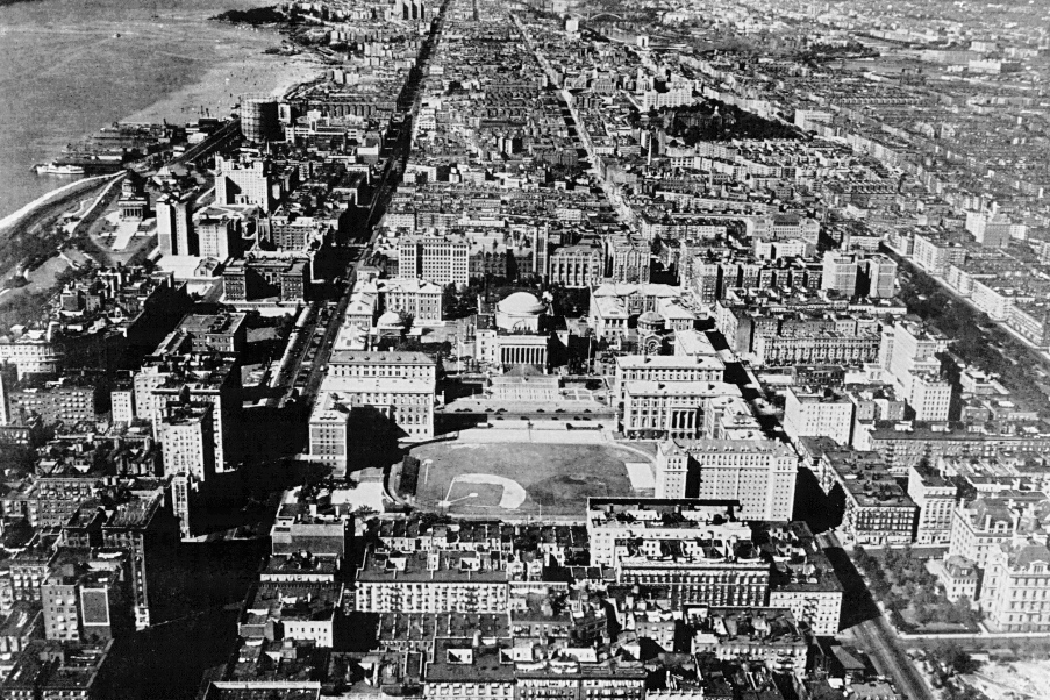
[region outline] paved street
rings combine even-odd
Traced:
[[[933,700],[933,695],[911,662],[900,648],[897,638],[884,616],[864,622],[852,628],[862,648],[870,653],[876,666],[881,673],[893,681],[899,690],[905,693],[912,700]]]

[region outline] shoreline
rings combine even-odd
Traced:
[[[324,66],[311,51],[289,56],[270,54],[260,51],[243,54],[234,54],[210,68],[195,82],[170,92],[146,107],[122,117],[120,121],[160,123],[166,121],[179,124],[195,121],[206,113],[211,117],[225,118],[242,96],[250,94],[265,94],[281,98],[294,87],[317,78],[324,71]],[[17,234],[26,219],[34,218],[45,208],[65,198],[67,194],[92,187],[115,175],[102,175],[81,178],[49,191],[0,219],[0,236],[7,238]],[[274,29],[263,29],[273,34],[274,44],[279,45],[284,37]],[[244,31],[260,31],[245,26]]]
[[[258,94],[280,97],[297,85],[316,79],[325,68],[311,54],[305,53],[292,56],[269,54],[260,51],[240,56],[209,68],[198,81],[169,93],[149,106],[123,118],[124,121],[159,123],[163,121],[181,124],[203,117],[221,118],[230,115],[242,96]]]
[[[242,97],[248,95],[266,95],[282,97],[298,85],[317,80],[326,67],[313,52],[306,51],[292,55],[265,52],[283,44],[286,39],[273,28],[241,27],[244,32],[267,32],[270,46],[246,51],[244,45],[234,40],[215,40],[215,47],[222,55],[199,79],[165,94],[148,106],[121,117],[120,121],[185,124],[206,115],[218,118],[228,117]],[[123,169],[120,173],[80,178],[47,192],[0,219],[0,246],[13,245],[42,220],[58,217],[69,208],[71,198],[98,188],[113,179],[123,175]],[[5,306],[11,294],[0,298],[0,306]],[[61,241],[55,239],[56,254]]]
[[[69,196],[84,190],[90,189],[109,179],[120,175],[120,173],[87,177],[79,179],[52,190],[8,215],[0,219],[0,234],[12,234],[18,228],[24,224],[25,220],[40,214],[45,207],[59,205]]]
[[[180,0],[179,8],[161,12],[145,3],[133,3],[126,13],[121,0],[101,0],[100,14],[84,11],[83,21],[73,25],[57,24],[52,37],[50,16],[38,9],[7,13],[2,21],[9,22],[13,40],[0,51],[0,61],[12,70],[0,79],[4,90],[24,89],[24,78],[41,70],[31,57],[50,41],[70,49],[67,62],[106,61],[111,68],[79,79],[66,97],[72,100],[82,93],[82,99],[55,113],[41,98],[47,91],[34,92],[16,108],[6,109],[0,139],[0,172],[6,183],[0,190],[0,228],[9,228],[29,205],[41,206],[45,195],[68,183],[33,175],[30,168],[62,156],[65,144],[81,142],[101,128],[120,121],[186,124],[202,117],[226,118],[244,96],[281,95],[296,85],[317,79],[324,71],[323,61],[311,50],[283,55],[293,43],[280,25],[251,26],[215,20],[216,12],[247,11],[254,0]],[[124,92],[105,107],[92,101],[110,84],[99,85],[99,73],[119,79],[125,86]],[[63,65],[43,70],[41,75],[53,81],[68,80]],[[68,7],[73,0],[41,0],[43,8],[79,10],[81,6]],[[24,4],[26,8],[37,8],[36,2]],[[134,66],[148,64],[139,72]]]

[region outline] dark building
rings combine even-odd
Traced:
[[[222,272],[224,299],[231,302],[250,301],[275,298],[282,302],[286,301],[295,302],[308,300],[310,296],[310,262],[306,259],[252,259],[234,261]]]

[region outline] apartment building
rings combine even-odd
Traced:
[[[64,564],[56,567],[42,587],[43,618],[45,639],[70,642],[95,641],[113,638],[114,628],[126,622],[130,627],[130,608],[124,609],[128,602],[122,592],[124,585],[121,572],[114,570],[94,571],[83,565]]]
[[[509,578],[506,555],[497,556],[479,552],[432,549],[427,551],[405,553],[394,551],[371,550],[357,575],[355,610],[359,612],[378,613],[402,612],[407,613],[500,613],[509,610]]]
[[[470,243],[465,239],[456,239],[438,236],[406,236],[398,240],[398,276],[420,278],[443,286],[452,283],[460,285],[468,284],[470,280]]]
[[[164,475],[184,474],[200,481],[204,481],[215,472],[216,456],[213,415],[214,405],[209,402],[169,402],[161,409],[160,424],[157,430],[158,439],[162,446]]]
[[[756,364],[764,365],[829,364],[844,364],[858,366],[875,360],[878,354],[879,344],[879,336],[872,333],[851,334],[828,330],[808,336],[798,336],[755,334],[753,348]]]
[[[271,211],[275,202],[273,189],[276,183],[272,175],[270,163],[262,159],[256,159],[243,162],[226,159],[220,156],[215,156],[215,204],[220,205],[255,205],[267,212]]]
[[[945,422],[949,419],[952,390],[951,384],[947,381],[940,379],[939,374],[924,373],[912,375],[910,391],[906,396],[907,403],[914,411],[914,420],[928,422]]]
[[[852,297],[857,293],[858,277],[858,263],[855,256],[835,251],[828,251],[823,254],[822,263],[821,290],[832,291],[846,297]]]
[[[191,215],[192,209],[192,194],[170,194],[159,197],[156,203],[156,219],[158,248],[163,256],[190,256],[199,254],[198,242]]]
[[[135,415],[140,419],[151,421],[154,437],[159,439],[165,411],[169,403],[193,403],[206,402],[212,404],[211,418],[215,471],[223,471],[233,466],[239,458],[240,448],[238,435],[241,405],[240,398],[240,372],[238,363],[231,356],[191,355],[160,355],[149,358],[134,378]]]
[[[767,605],[770,587],[770,566],[760,558],[758,550],[750,541],[736,541],[720,540],[705,536],[694,541],[695,550],[671,546],[663,557],[655,558],[644,555],[621,557],[616,572],[616,583],[623,585],[638,585],[662,587],[666,589],[672,606],[677,608],[696,605],[745,607],[759,607]]]
[[[992,496],[982,497],[968,503],[960,503],[952,514],[948,555],[961,557],[976,564],[979,569],[987,570],[993,553],[1017,540],[1024,541],[1038,530],[1042,521],[1050,512],[1050,501],[1042,492],[1020,491],[1004,491]]]
[[[161,496],[157,495],[146,499],[137,499],[118,506],[102,528],[102,546],[109,548],[127,549],[131,563],[130,588],[136,630],[144,629],[152,624],[153,605],[150,588],[158,579],[157,572],[172,564],[172,551],[178,540],[179,532],[178,523],[161,502]]]
[[[879,365],[887,370],[900,390],[900,394],[915,411],[915,420],[928,421],[942,421],[948,419],[951,394],[951,385],[940,378],[941,364],[935,354],[946,349],[946,340],[932,336],[922,323],[898,319],[891,328],[884,332],[880,342]]]
[[[387,352],[336,350],[330,357],[328,371],[321,385],[309,422],[309,456],[342,469],[346,468],[354,418],[359,417],[362,426],[370,422],[375,428],[375,421],[389,421],[405,440],[416,441],[433,438],[436,377],[436,366],[433,360],[421,352]]]
[[[6,420],[13,424],[23,425],[33,415],[39,416],[45,425],[50,426],[63,423],[69,426],[82,421],[94,422],[100,418],[96,408],[99,391],[94,382],[76,377],[72,377],[58,382],[35,383],[31,384],[24,383],[5,392],[7,407]]]
[[[799,677],[805,674],[807,654],[807,639],[792,610],[781,608],[747,609],[717,608],[702,609],[687,618],[687,629],[692,637],[692,651],[698,654],[709,653],[724,659],[735,659],[741,656],[760,661],[768,668],[791,673]],[[730,630],[737,629],[735,636]]]
[[[199,215],[194,224],[200,256],[204,258],[213,258],[221,262],[233,257],[239,257],[242,253],[242,217],[226,214],[230,210],[214,209],[208,209]]]
[[[958,265],[966,261],[966,250],[957,242],[930,235],[916,234],[914,240],[913,258],[917,264],[931,274],[942,276],[946,275],[950,265]]]
[[[986,616],[986,623],[990,630],[998,632],[1050,632],[1050,552],[1045,541],[1030,540],[1013,546],[1002,546],[990,552],[979,603]]]
[[[846,394],[829,389],[815,390],[799,387],[789,387],[786,393],[784,424],[785,432],[793,439],[808,436],[826,436],[843,445],[851,444],[855,405]]]
[[[737,517],[748,520],[786,521],[791,519],[798,464],[798,457],[790,447],[782,443],[766,440],[700,440],[667,440],[658,445],[655,470],[657,498],[694,498],[718,500],[736,500],[740,503]]]
[[[776,564],[777,574],[771,588],[768,604],[770,608],[791,610],[795,619],[806,624],[817,636],[833,636],[838,633],[843,609],[843,587],[835,572],[834,567],[809,529],[803,521],[752,524],[753,541],[758,542],[761,549],[776,562],[783,562],[782,566]]]
[[[871,256],[862,264],[865,274],[868,297],[875,299],[889,299],[895,296],[895,285],[898,272],[898,265],[888,256],[879,254]]]
[[[844,447],[825,437],[801,438],[805,453],[813,457],[822,489],[828,494],[836,485],[841,486],[846,498],[845,511],[840,529],[842,540],[863,545],[905,544],[913,542],[919,508],[899,486],[881,453],[860,451]]]
[[[916,465],[911,465],[908,471],[908,487],[907,492],[918,508],[918,517],[915,540],[919,544],[948,544],[951,538],[952,525],[957,499],[957,489],[956,485],[931,469]]]
[[[440,697],[455,700],[474,700],[485,697],[526,700],[640,700],[645,697],[647,673],[640,662],[615,659],[600,661],[589,656],[574,659],[556,658],[539,648],[531,645],[518,645],[510,638],[476,640],[469,638],[444,638],[436,640],[433,660],[427,663],[424,675],[424,697]]]
[[[255,643],[284,639],[310,643],[318,649],[332,649],[335,645],[335,630],[342,616],[343,584],[338,582],[322,581],[262,581],[250,592],[238,622],[238,636]]]
[[[62,357],[49,342],[41,338],[36,338],[25,335],[11,339],[5,337],[0,340],[0,363],[16,366],[18,378],[22,378],[25,374],[52,373],[57,371]]]
[[[164,347],[170,347],[168,343],[188,345],[187,351],[198,353],[207,353],[213,351],[224,353],[243,352],[247,343],[247,314],[225,312],[216,314],[190,314],[184,317],[175,330],[160,345]]]
[[[682,546],[690,553],[696,545],[688,542],[692,538],[714,534],[720,539],[750,540],[751,532],[747,525],[736,518],[737,502],[730,500],[723,501],[681,498],[673,499],[589,498],[587,509],[587,534],[589,539],[592,565],[616,566],[621,558],[633,556],[646,555],[656,558],[662,556],[663,544],[669,542],[687,542]]]
[[[318,558],[339,562],[346,556],[353,533],[353,519],[349,506],[332,504],[329,496],[308,498],[300,500],[303,496],[302,486],[285,492],[270,533],[272,556],[294,555]]]

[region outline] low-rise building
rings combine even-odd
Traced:
[[[312,582],[266,581],[258,584],[246,599],[245,606],[238,621],[238,635],[247,640],[269,640],[289,639],[304,642],[312,642],[317,648],[330,649],[334,647],[336,625],[342,609],[343,585],[337,582]]]
[[[362,612],[403,612],[434,613],[451,612],[474,613],[500,613],[509,610],[509,578],[506,555],[484,554],[477,552],[433,549],[426,552],[370,551],[357,575],[355,610]]]
[[[106,697],[103,676],[113,641],[106,640],[98,643],[79,643],[47,641],[33,642],[22,652],[12,670],[0,685],[0,696],[6,700],[97,700]]]
[[[938,571],[937,577],[942,586],[949,601],[954,603],[963,598],[973,602],[977,599],[980,571],[974,562],[959,556],[952,556],[946,555]]]
[[[809,642],[791,610],[779,608],[713,608],[699,610],[687,619],[692,637],[692,651],[695,655],[710,652],[720,659],[737,659],[742,657],[762,662],[770,672],[787,673],[799,677],[804,676]]]

